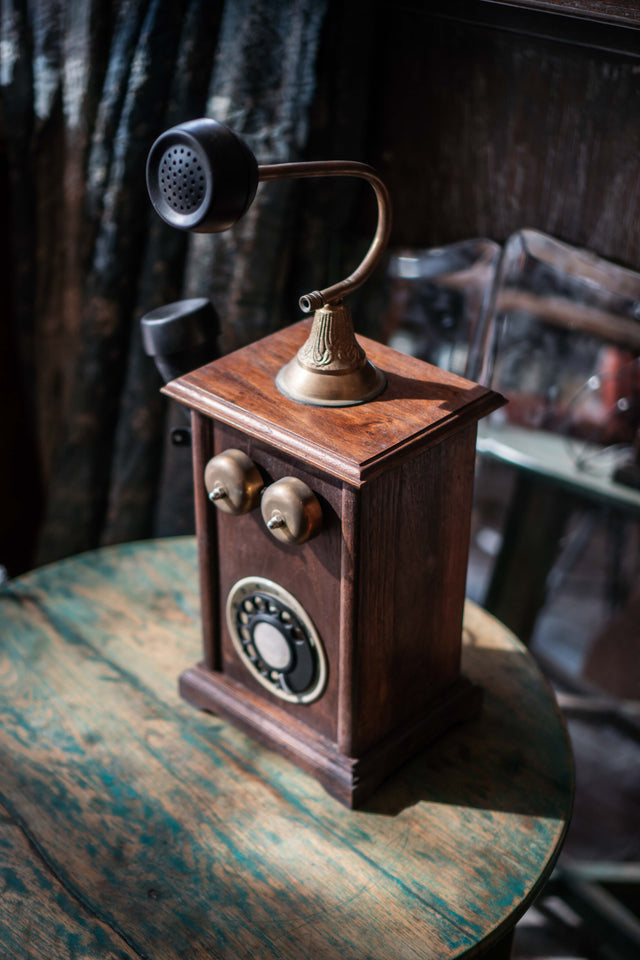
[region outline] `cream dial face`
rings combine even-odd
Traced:
[[[308,704],[320,698],[325,690],[328,672],[325,652],[320,638],[311,619],[296,598],[277,583],[261,577],[248,577],[240,580],[233,586],[227,598],[226,611],[227,626],[236,652],[243,663],[259,683],[275,696],[289,702]]]

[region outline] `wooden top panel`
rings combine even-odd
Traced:
[[[307,320],[282,330],[169,383],[164,389],[165,393],[188,406],[278,447],[352,483],[358,484],[378,473],[393,460],[399,460],[416,449],[439,441],[450,432],[489,413],[504,402],[503,398],[487,389],[366,338],[358,338],[373,363],[385,372],[389,384],[380,397],[367,403],[351,407],[333,408],[308,406],[289,400],[276,389],[274,378],[280,368],[293,357],[308,335],[311,321]]]
[[[223,721],[179,700],[175,678],[200,652],[195,541],[189,538],[108,548],[45,567],[0,588],[0,760],[2,771],[0,819],[4,886],[0,904],[0,957],[33,956],[91,960],[259,957],[263,960],[410,958],[414,960],[451,960],[481,951],[510,927],[538,892],[557,855],[569,814],[572,778],[569,748],[553,696],[529,655],[499,623],[472,606],[465,615],[464,667],[471,679],[486,687],[485,707],[480,719],[457,728],[391,778],[363,810],[350,811],[326,794],[317,782]]]

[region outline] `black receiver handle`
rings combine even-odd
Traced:
[[[141,318],[142,339],[144,351],[154,359],[157,369],[165,383],[206,364],[218,357],[217,338],[220,326],[218,316],[211,302],[205,298],[195,298],[171,303],[150,311]]]

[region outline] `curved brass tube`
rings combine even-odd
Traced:
[[[374,169],[366,164],[354,161],[311,161],[262,165],[258,167],[259,181],[266,181],[287,178],[298,178],[336,176],[349,176],[364,179],[371,184],[375,192],[378,205],[378,219],[376,232],[368,251],[358,267],[345,279],[322,290],[309,293],[300,297],[299,303],[303,312],[310,312],[328,304],[335,303],[364,283],[376,267],[388,242],[391,228],[391,204],[387,188]]]

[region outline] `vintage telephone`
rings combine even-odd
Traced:
[[[152,203],[164,221],[180,229],[213,232],[229,229],[249,208],[259,182],[283,177],[362,176],[375,190],[379,214],[375,237],[361,265],[345,280],[300,298],[301,309],[315,316],[187,373],[191,349],[205,351],[214,320],[207,301],[184,301],[150,313],[142,321],[147,352],[177,357],[164,392],[191,410],[196,514],[204,643],[203,661],[181,674],[180,693],[193,704],[223,715],[318,778],[328,791],[350,807],[361,803],[392,770],[453,724],[479,711],[482,692],[460,674],[461,636],[477,421],[504,401],[490,390],[356,335],[343,296],[364,282],[380,259],[391,229],[387,189],[374,171],[363,163],[330,161],[259,166],[247,146],[224,125],[207,118],[182,124],[162,134],[150,150],[146,175]]]

